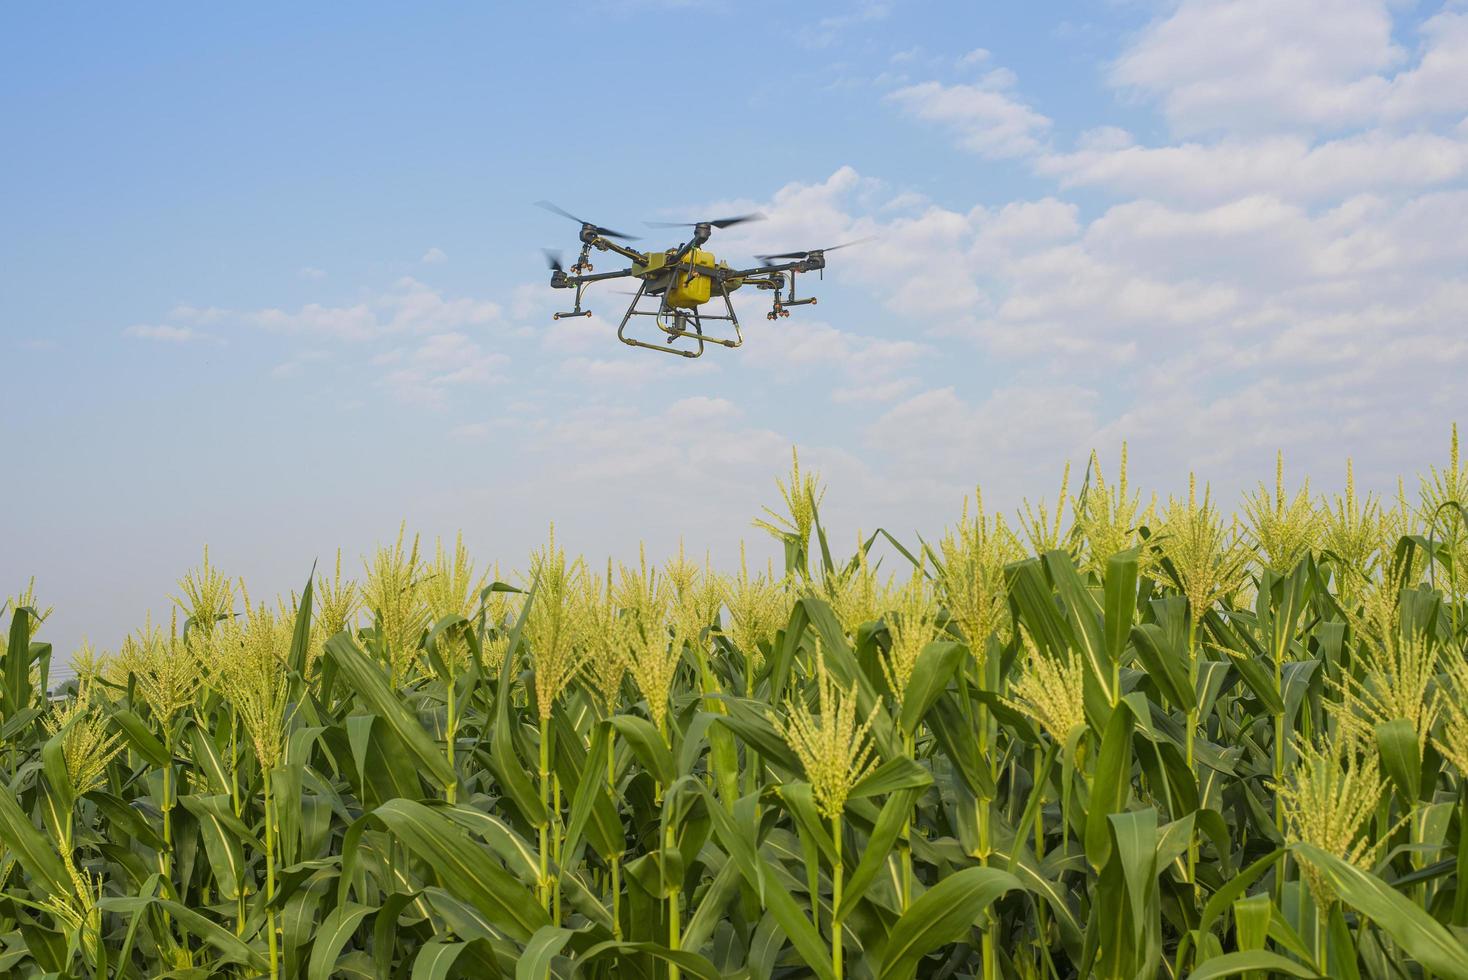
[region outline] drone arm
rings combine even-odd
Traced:
[[[745,279],[783,272],[806,272],[820,267],[810,263],[808,258],[792,261],[765,265],[747,269],[734,271],[727,274],[729,277]]]
[[[681,246],[677,252],[669,261],[668,265],[676,265],[692,250],[700,247],[707,242],[710,236],[709,225],[700,224],[696,226],[694,234],[688,242]]]
[[[647,265],[647,255],[636,250],[599,236],[590,243],[599,249],[612,251],[621,256],[635,263],[643,265]]]
[[[567,275],[559,284],[559,288],[568,288],[574,286],[579,286],[595,282],[631,276],[634,272],[630,268],[608,272],[585,275]],[[553,286],[558,285],[553,279]]]

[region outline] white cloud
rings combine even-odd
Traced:
[[[961,146],[982,156],[996,158],[1024,156],[1039,151],[1051,126],[1051,120],[1036,111],[1012,94],[1014,75],[1004,69],[995,69],[986,74],[980,83],[947,85],[932,81],[904,87],[886,97],[913,118],[943,126],[953,133]]]
[[[424,264],[439,264],[447,261],[448,257],[446,253],[441,249],[437,247],[431,247],[420,257],[420,262]]]
[[[512,436],[517,424],[516,420],[509,418],[495,418],[479,421],[469,422],[454,426],[449,431],[449,435],[456,440],[468,443],[479,443],[495,438],[508,438]]]
[[[199,339],[202,335],[190,328],[162,324],[158,325],[138,324],[127,327],[124,331],[124,335],[148,340],[172,343],[181,343]]]
[[[748,256],[789,251],[793,249],[832,245],[867,234],[875,226],[870,221],[853,217],[852,210],[866,206],[879,207],[891,198],[881,182],[863,177],[851,166],[842,166],[823,181],[811,184],[792,182],[778,189],[768,201],[741,200],[712,202],[708,207],[718,213],[763,212],[768,220],[742,224],[720,234],[716,248],[720,255]]]
[[[310,266],[305,266],[298,270],[298,274],[299,278],[307,280],[319,280],[325,278],[327,274],[323,269]]]
[[[1420,31],[1425,38],[1418,63],[1413,67],[1393,77],[1383,99],[1381,110],[1382,118],[1391,121],[1409,120],[1420,116],[1459,115],[1468,110],[1468,13],[1443,12],[1426,21]]]
[[[479,335],[489,326],[504,326],[501,305],[481,298],[449,296],[409,276],[356,302],[345,304],[308,303],[294,309],[272,308],[241,310],[210,306],[178,305],[170,316],[192,327],[130,328],[129,332],[163,330],[168,334],[141,334],[156,339],[182,340],[202,336],[196,325],[259,331],[280,335],[289,347],[268,372],[273,379],[286,380],[310,373],[318,381],[322,376],[316,366],[333,359],[364,374],[398,402],[439,410],[450,406],[452,392],[467,386],[486,386],[500,380],[500,370],[510,359],[506,352],[488,349]]]
[[[1309,202],[1326,201],[1369,190],[1400,192],[1440,186],[1468,174],[1468,141],[1427,131],[1398,135],[1380,130],[1372,130],[1318,143],[1301,136],[1276,136],[1253,139],[1227,139],[1212,143],[1189,142],[1157,147],[1130,146],[1094,147],[1041,155],[1035,162],[1039,174],[1056,178],[1061,187],[1098,187],[1117,194],[1146,196],[1185,202],[1215,202],[1252,194],[1271,194]]]
[[[1404,55],[1391,38],[1393,25],[1388,5],[1380,0],[1184,0],[1148,28],[1112,67],[1112,83],[1158,101],[1174,131],[1183,134],[1224,131],[1236,134],[1307,126],[1327,129],[1357,123],[1370,116],[1387,83],[1379,73],[1399,63]]]
[[[1396,41],[1390,0],[1181,0],[1140,33],[1110,67],[1109,80],[1122,93],[1158,105],[1180,141],[1141,146],[1127,131],[1106,124],[1080,133],[1069,150],[1051,148],[1051,121],[1018,95],[1015,75],[1003,67],[989,70],[977,85],[928,81],[905,87],[887,96],[909,116],[947,127],[959,147],[988,158],[1028,157],[1038,176],[1054,179],[1060,188],[1096,187],[1111,193],[1193,204],[1222,202],[1247,195],[1266,195],[1319,204],[1362,192],[1408,193],[1452,184],[1468,172],[1468,13],[1445,10],[1424,21],[1412,52]]]
[[[310,365],[326,361],[331,357],[328,351],[317,349],[308,349],[297,352],[288,359],[276,364],[270,371],[271,376],[278,379],[285,379],[297,377],[303,374]]]
[[[178,306],[172,317],[197,324],[216,323],[235,323],[279,333],[340,341],[362,342],[407,333],[441,332],[483,326],[500,320],[502,307],[493,301],[463,297],[451,298],[411,277],[403,277],[388,288],[358,302],[345,305],[309,303],[293,310],[272,307],[254,310],[233,310],[211,307]]]
[[[850,389],[865,389],[874,382],[881,383],[894,395],[893,376],[908,370],[929,350],[922,344],[908,340],[894,340],[857,335],[820,321],[793,317],[770,324],[762,323],[749,329],[748,358],[752,365],[776,377],[805,378],[813,371],[832,371],[832,397],[838,400],[853,400]]]
[[[1448,136],[1375,130],[1313,146],[1305,139],[1258,136],[1215,145],[1190,168],[1178,165],[1175,184],[1146,174],[1115,190],[1123,199],[1088,215],[1059,195],[960,212],[929,205],[917,214],[883,207],[898,195],[849,170],[815,185],[786,187],[774,216],[794,241],[876,234],[878,241],[841,255],[829,271],[845,291],[866,294],[901,317],[883,316],[874,334],[813,320],[751,328],[747,364],[777,381],[823,371],[830,397],[861,419],[884,479],[896,480],[911,499],[936,500],[975,476],[1017,492],[1054,478],[1058,460],[1131,438],[1140,476],[1174,488],[1192,467],[1214,476],[1223,491],[1251,484],[1279,446],[1311,469],[1335,473],[1346,450],[1411,469],[1399,426],[1424,428],[1466,408],[1455,380],[1468,365],[1460,314],[1468,300],[1468,188],[1450,171],[1422,186],[1392,170],[1432,165],[1433,148],[1452,145]],[[957,333],[968,338],[973,355],[928,356],[926,341],[901,338],[920,310],[918,337]],[[1321,158],[1367,147],[1391,161],[1336,179]],[[1284,144],[1318,155],[1313,162],[1290,157],[1272,174],[1257,158]],[[1210,173],[1210,163],[1236,144],[1245,178]],[[1124,134],[1100,131],[1089,142],[1097,155],[1126,152]],[[953,368],[971,363],[986,369],[978,380]],[[984,387],[993,376],[1009,379],[990,393]],[[861,484],[874,501],[886,492]]]
[[[314,336],[340,340],[366,340],[378,335],[381,331],[377,317],[371,307],[365,303],[347,307],[332,307],[310,302],[293,312],[271,308],[239,314],[241,319],[251,325],[273,331]]]
[[[421,332],[432,330],[446,330],[485,325],[498,320],[502,314],[501,306],[494,301],[466,298],[447,299],[438,291],[410,277],[405,277],[396,283],[394,289],[380,297],[378,302],[390,316],[384,324],[384,330],[389,333],[408,331]]]
[[[391,368],[382,378],[382,385],[400,402],[434,408],[446,407],[451,390],[459,387],[488,385],[500,379],[500,369],[510,361],[506,354],[487,351],[475,340],[463,333],[452,332],[428,335],[413,348],[396,350],[380,363]]]
[[[889,0],[859,0],[846,5],[846,12],[821,18],[813,27],[803,29],[800,35],[804,43],[812,47],[823,48],[835,43],[844,32],[852,28],[885,20],[891,14],[894,4]]]
[[[879,403],[893,401],[917,387],[919,383],[918,378],[907,376],[885,381],[876,381],[870,380],[837,389],[831,395],[832,401],[839,404],[867,402]]]
[[[1393,9],[1402,6],[1385,0],[1184,0],[1148,27],[1112,67],[1111,82],[1159,105],[1175,132],[1186,136],[1208,133],[1324,132],[1468,111],[1468,15],[1444,10],[1423,23],[1416,51],[1411,55],[1396,42]]]

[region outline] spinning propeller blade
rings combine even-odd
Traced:
[[[549,268],[554,271],[561,272],[565,271],[562,261],[562,254],[559,250],[546,249],[542,249],[545,256]]]
[[[715,228],[722,229],[745,222],[762,220],[766,217],[762,213],[756,212],[749,214],[700,222],[644,222],[647,226],[658,228],[695,227],[699,224],[707,224]]]
[[[861,244],[875,240],[875,236],[868,237],[828,247],[801,251],[773,254],[759,255],[755,257],[763,262],[791,259],[802,259],[817,253],[823,253]]]
[[[570,213],[550,202],[542,200],[535,202],[535,206],[572,220],[584,226],[591,226],[597,234],[607,238],[615,238],[627,240],[638,240],[639,236],[635,236],[620,232],[589,222]]]

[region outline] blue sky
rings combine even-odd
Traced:
[[[1444,461],[1448,422],[1463,416],[1468,252],[1468,13],[1462,4],[1319,0],[1201,0],[1030,5],[915,2],[839,4],[647,3],[372,5],[8,6],[0,16],[0,352],[0,422],[13,455],[1,526],[0,591],[36,576],[63,651],[84,635],[107,647],[166,596],[203,546],[262,593],[297,587],[312,562],[344,547],[348,566],[405,520],[428,536],[462,531],[478,555],[517,566],[553,519],[572,546],[593,555],[672,551],[680,537],[727,564],[742,538],[769,552],[749,526],[795,444],[832,482],[827,508],[843,539],[859,527],[934,532],[978,482],[1004,506],[1056,490],[1062,466],[1129,441],[1135,479],[1166,494],[1196,470],[1228,496],[1271,474],[1275,449],[1324,488],[1339,483],[1346,455],[1376,488]],[[688,363],[615,343],[615,295],[590,296],[596,319],[555,325],[539,248],[573,246],[575,226],[529,205],[542,197],[615,228],[759,208],[770,220],[721,234],[712,245],[730,258],[878,235],[874,243],[834,255],[816,306],[770,326],[757,299],[742,298],[748,345]]]

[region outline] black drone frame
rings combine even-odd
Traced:
[[[543,207],[581,222],[579,258],[567,271],[553,253],[546,252],[552,270],[551,287],[575,290],[573,310],[554,313],[554,320],[591,315],[581,304],[588,285],[635,276],[640,284],[619,324],[618,337],[624,344],[690,358],[700,357],[709,343],[734,349],[744,344],[738,318],[730,297],[730,282],[773,292],[772,308],[766,317],[771,320],[790,316],[789,307],[816,304],[817,297],[796,298],[795,284],[798,273],[823,271],[827,248],[762,257],[764,264],[737,270],[693,263],[684,258],[707,242],[714,230],[755,216],[694,223],[693,237],[672,251],[661,265],[650,270],[650,255],[611,239],[632,237],[577,219],[554,206],[542,203]],[[687,275],[711,279],[711,297],[722,299],[724,314],[701,313],[698,307],[673,306],[668,302],[673,285]],[[592,250],[612,252],[649,271],[638,273],[632,268],[594,274],[590,259]],[[636,317],[650,317],[664,336],[659,343],[630,336],[628,329]],[[714,336],[705,330],[705,324],[728,322],[734,336]],[[648,296],[659,300],[655,307],[639,308]],[[693,341],[693,347],[674,346],[684,338]]]

